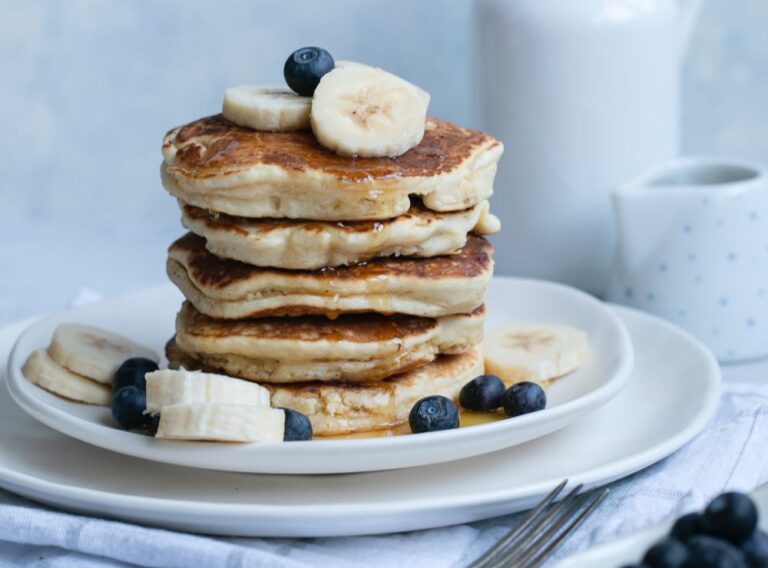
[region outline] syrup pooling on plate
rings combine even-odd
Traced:
[[[411,434],[410,429],[406,424],[395,428],[330,436],[318,436],[314,439],[321,440],[340,440],[365,439],[386,438]],[[460,410],[460,428],[465,428],[504,420],[506,417],[502,411],[490,412],[478,412],[466,410]]]

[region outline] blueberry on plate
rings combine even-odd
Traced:
[[[443,396],[437,395],[423,398],[415,403],[409,414],[409,423],[413,433],[420,433],[459,428],[459,415],[458,410],[454,403],[449,399]]]
[[[334,69],[335,63],[330,53],[319,47],[304,47],[293,52],[286,61],[284,67],[284,75],[286,82],[291,89],[302,96],[312,96],[322,77],[327,73]]]
[[[691,537],[696,534],[700,534],[702,531],[701,520],[703,516],[699,513],[694,512],[682,516],[675,522],[670,532],[670,536],[682,542],[686,542]]]
[[[655,544],[648,550],[643,558],[643,563],[652,568],[684,568],[688,561],[688,551],[685,545],[676,539],[668,538]]]
[[[475,411],[493,411],[502,406],[502,400],[505,390],[504,384],[498,376],[488,374],[478,376],[466,384],[460,391],[460,403],[463,408]]]
[[[702,519],[702,526],[705,533],[738,544],[747,539],[755,531],[758,521],[758,511],[753,501],[745,494],[734,492],[727,492],[717,497],[707,506]]]
[[[536,383],[527,381],[514,384],[506,390],[503,396],[503,405],[506,414],[511,417],[515,417],[544,409],[546,405],[546,395],[541,386]]]
[[[689,557],[689,566],[697,568],[750,568],[743,553],[737,548],[728,542],[710,536],[702,535],[695,535],[688,540],[687,545]]]
[[[146,390],[146,385],[145,374],[151,372],[158,370],[158,365],[154,361],[140,357],[135,357],[124,361],[115,373],[113,380],[113,392],[118,392],[122,387],[134,386],[142,390]]]
[[[768,536],[765,532],[757,530],[749,538],[742,543],[740,547],[748,562],[750,568],[768,568]]]
[[[146,407],[146,395],[145,391],[135,386],[128,386],[120,389],[113,396],[111,408],[112,415],[121,427],[127,430],[140,429],[146,429],[152,424],[152,417],[144,414]]]
[[[311,423],[307,416],[297,411],[286,408],[282,408],[285,414],[284,441],[302,441],[311,440],[313,436],[313,431]]]

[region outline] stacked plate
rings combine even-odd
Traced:
[[[129,337],[159,350],[172,332],[173,317],[180,298],[176,290],[168,286],[50,316],[31,326],[19,336],[8,363],[7,385],[15,402],[33,417],[67,437],[21,416],[14,402],[4,399],[0,420],[7,435],[0,441],[0,485],[27,496],[68,508],[181,529],[233,535],[302,536],[361,534],[419,529],[476,520],[527,508],[564,477],[591,487],[625,476],[668,455],[692,438],[712,415],[719,397],[720,370],[707,350],[675,327],[637,312],[607,306],[582,293],[559,285],[519,279],[494,278],[488,294],[489,325],[502,325],[510,313],[517,319],[560,322],[587,331],[593,357],[580,370],[549,387],[547,410],[514,419],[449,431],[402,437],[245,445],[167,442],[122,431],[113,424],[107,409],[67,402],[24,380],[19,368],[30,352],[46,344],[58,323],[76,321],[119,330]],[[19,330],[7,330],[1,337],[7,347]],[[302,475],[363,473],[325,476],[306,483]],[[247,475],[223,471],[291,475]],[[208,473],[188,467],[222,471]],[[51,459],[60,465],[51,471]]]

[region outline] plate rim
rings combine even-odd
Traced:
[[[370,511],[370,505],[365,503],[335,505],[331,508],[326,505],[269,505],[254,503],[225,503],[187,499],[183,500],[122,494],[57,483],[12,470],[0,462],[0,484],[8,484],[53,496],[61,503],[65,500],[97,505],[107,503],[126,509],[176,514],[203,509],[209,515],[237,518],[265,513],[276,519],[290,519],[298,514],[315,520],[341,515],[349,515]],[[609,463],[571,478],[570,483],[583,483],[587,486],[600,483],[606,483],[633,473],[661,460],[684,445],[699,433],[709,421],[716,410],[719,402],[722,380],[720,369],[710,351],[697,340],[672,324],[654,316],[627,307],[611,305],[612,309],[622,317],[645,319],[684,339],[707,364],[709,371],[706,375],[708,389],[700,389],[706,396],[700,409],[681,431],[641,453]],[[558,480],[546,480],[520,487],[468,495],[456,495],[449,499],[422,497],[403,501],[375,504],[378,511],[405,513],[414,511],[425,512],[517,500],[546,493]]]
[[[548,289],[556,293],[569,294],[578,301],[588,304],[608,320],[618,333],[618,346],[623,354],[611,376],[605,383],[579,397],[538,413],[517,417],[513,425],[505,421],[477,425],[470,428],[391,438],[336,440],[315,440],[308,442],[294,442],[288,447],[280,443],[264,444],[242,448],[253,456],[258,456],[261,449],[275,459],[285,456],[294,456],[297,450],[304,452],[308,458],[331,449],[342,452],[390,450],[406,451],[430,446],[435,443],[451,441],[467,443],[484,436],[497,436],[511,428],[523,429],[531,424],[556,422],[569,416],[578,415],[591,407],[595,410],[613,399],[627,384],[634,366],[634,350],[630,336],[623,322],[605,303],[582,291],[563,284],[528,278],[494,276],[493,280],[504,284]],[[6,366],[6,387],[16,404],[35,419],[49,427],[82,442],[124,455],[154,462],[216,471],[246,473],[271,473],[231,468],[211,467],[185,462],[185,458],[170,454],[168,459],[163,459],[162,449],[153,449],[158,455],[141,454],[142,446],[129,446],[129,451],[115,449],[123,438],[135,441],[134,434],[113,429],[110,433],[89,435],[87,429],[98,425],[78,417],[64,410],[53,407],[25,392],[20,385],[26,380],[19,375],[22,363],[21,343],[25,337],[39,326],[46,326],[51,319],[63,317],[79,308],[72,308],[50,314],[36,321],[22,331],[14,342]],[[174,287],[167,283],[110,299],[100,303],[119,303],[137,295],[159,293]],[[279,475],[309,475],[341,473],[361,473],[365,471],[383,471],[413,466],[396,465],[388,468],[360,469],[332,472],[273,473]],[[217,450],[208,443],[198,442],[185,442],[185,448],[200,449],[212,456]],[[100,435],[110,436],[113,443],[99,442]],[[428,465],[453,461],[441,459],[419,465]],[[584,417],[576,416],[574,421]]]

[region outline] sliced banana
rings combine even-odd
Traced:
[[[142,357],[158,362],[159,358],[156,353],[118,334],[93,326],[81,324],[62,324],[55,330],[48,352],[51,358],[61,366],[79,375],[104,384],[111,384],[115,372],[127,358]]]
[[[53,393],[71,400],[97,405],[107,406],[111,405],[112,392],[111,388],[76,374],[59,365],[42,349],[31,353],[22,368],[23,375],[31,382]]]
[[[195,403],[224,403],[270,407],[270,391],[256,383],[221,375],[194,371],[167,369],[146,374],[147,400],[147,411],[153,414],[161,413],[166,406]]]
[[[498,375],[507,385],[523,381],[545,382],[574,371],[586,361],[589,353],[587,335],[582,331],[565,325],[518,322],[492,330],[486,336],[481,346],[484,356],[486,373]]]
[[[166,439],[232,442],[275,442],[282,441],[284,436],[285,414],[283,410],[259,406],[219,403],[190,403],[164,407],[160,418],[156,437]]]
[[[288,88],[275,86],[240,86],[226,89],[224,97],[222,111],[225,118],[239,125],[263,131],[288,131],[308,129],[310,125],[311,98],[299,96]]]
[[[429,94],[412,84],[386,71],[357,63],[343,61],[323,77],[315,91],[312,103],[311,120],[313,132],[321,144],[341,155],[368,157],[393,157],[401,155],[417,145],[423,139],[427,110],[430,99]]]

